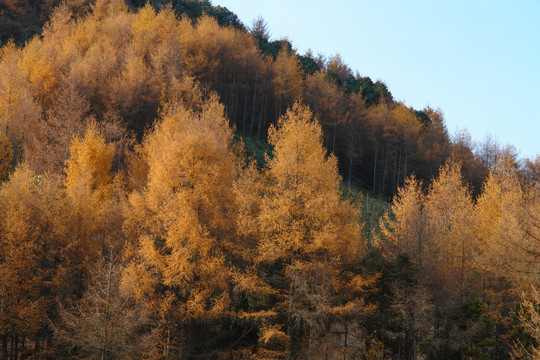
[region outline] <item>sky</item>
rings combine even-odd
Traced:
[[[212,4],[226,7],[235,13],[246,26],[251,26],[253,20],[260,16],[266,21],[272,40],[288,38],[299,53],[303,54],[310,48],[314,54],[334,55],[338,53],[354,72],[385,82],[396,100],[418,109],[429,106],[443,110],[450,135],[466,127],[475,141],[482,141],[490,133],[501,145],[514,144],[521,156],[530,158],[540,155],[540,0],[462,0],[444,1],[422,0],[391,0],[293,1],[213,0]]]

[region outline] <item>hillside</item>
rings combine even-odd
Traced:
[[[538,352],[538,313],[540,158],[518,160],[511,147],[503,148],[493,142],[476,145],[466,132],[449,135],[441,109],[412,109],[394,100],[387,85],[353,73],[338,55],[327,58],[298,54],[287,40],[271,40],[262,18],[247,28],[232,11],[204,1],[142,2],[115,0],[48,2],[3,2],[0,15],[3,20],[0,59],[0,330],[2,359],[34,358],[67,359],[396,359],[487,359],[534,358]]]

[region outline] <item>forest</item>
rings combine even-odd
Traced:
[[[298,54],[289,40],[272,40],[263,17],[246,26],[227,8],[212,5],[208,0],[139,1],[107,0],[3,0],[0,5],[0,351],[2,360],[45,359],[540,359],[540,158],[520,159],[514,147],[500,145],[490,136],[476,143],[465,129],[450,135],[441,109],[413,109],[395,100],[386,84],[353,72],[339,55]]]

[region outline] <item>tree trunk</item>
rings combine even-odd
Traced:
[[[350,153],[349,166],[348,183],[348,190],[350,190],[351,184],[352,171],[353,163],[353,152],[352,147]]]
[[[14,344],[13,359],[18,360],[18,343],[19,337],[17,334],[14,338]]]
[[[407,177],[407,168],[408,152],[408,145],[407,143],[405,150],[405,157],[404,172],[403,176],[404,182],[404,184]]]
[[[459,304],[463,306],[463,292],[464,288],[465,268],[465,246],[463,237],[461,237],[461,264],[460,285],[460,295]]]
[[[392,195],[395,195],[396,189],[396,179],[398,168],[398,148],[396,145],[395,157],[394,166],[394,170],[392,178]]]
[[[279,97],[279,109],[276,117],[276,121],[281,116],[282,112],[282,94],[280,94]]]
[[[251,137],[252,135],[254,123],[255,114],[256,100],[257,91],[258,77],[258,73],[256,72],[255,76],[254,93],[253,93],[251,121],[249,136]]]
[[[403,151],[402,147],[400,147],[398,163],[397,184],[396,191],[397,193],[397,188],[399,188],[401,180],[401,164],[403,155]]]
[[[373,178],[373,194],[377,193],[376,192],[376,178],[377,166],[378,152],[379,144],[377,143],[375,147],[374,167]]]
[[[294,335],[292,320],[291,317],[288,322],[287,329],[287,336],[288,334],[290,340],[289,341],[287,348],[287,352],[286,359],[289,360],[296,359],[296,350],[297,352],[296,345],[296,339]]]
[[[388,163],[389,147],[389,141],[387,144],[385,161],[383,175],[382,183],[381,188],[381,196],[385,197],[384,196],[384,193],[386,178],[387,167]]]
[[[34,353],[35,355],[33,356],[37,359],[40,359],[41,357],[40,352],[40,344],[39,340],[40,338],[39,333],[40,332],[36,333],[35,344]]]
[[[344,348],[343,355],[344,355],[343,359],[345,360],[347,359],[348,347],[348,321],[349,320],[345,319],[344,339]]]
[[[260,141],[261,138],[260,134],[261,136],[262,128],[263,114],[265,110],[266,100],[266,91],[267,85],[265,82],[264,86],[263,97],[263,105],[262,105],[259,113],[259,117],[257,133],[257,137]]]
[[[244,100],[244,104],[242,118],[242,132],[247,135],[246,126],[246,115],[247,111],[248,93],[248,85],[249,81],[248,74],[249,58],[247,59],[246,68],[246,78],[245,85]]]
[[[337,121],[334,121],[333,131],[332,148],[332,153],[336,154],[335,153],[335,143],[336,137],[337,125]]]
[[[350,142],[349,165],[348,184],[348,188],[350,191],[352,173],[352,169],[354,152],[354,128],[352,120],[349,120],[351,125],[350,131],[351,135]]]
[[[2,338],[2,360],[7,360],[8,358],[8,342],[7,335],[3,335]]]
[[[236,74],[233,78],[233,94],[232,99],[233,97],[232,110],[232,118],[234,123],[236,123],[237,104],[237,97],[238,97],[237,93]]]
[[[264,97],[263,107],[259,123],[260,127],[258,130],[260,135],[265,128],[266,124],[265,117],[267,107],[267,103],[268,93],[267,84],[265,84]],[[260,138],[262,137],[258,136],[259,139],[262,139]]]

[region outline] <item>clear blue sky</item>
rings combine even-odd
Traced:
[[[266,20],[272,39],[288,38],[301,55],[310,47],[315,54],[322,53],[329,56],[339,53],[353,71],[385,82],[396,99],[419,110],[428,105],[435,108],[440,107],[444,114],[451,135],[458,129],[468,128],[474,140],[482,140],[488,132],[502,144],[514,144],[522,157],[533,157],[540,154],[540,0],[465,0],[445,1],[421,0],[378,0],[316,1],[296,0],[282,1],[214,0],[212,4],[224,6],[235,13],[249,27],[260,14]]]

